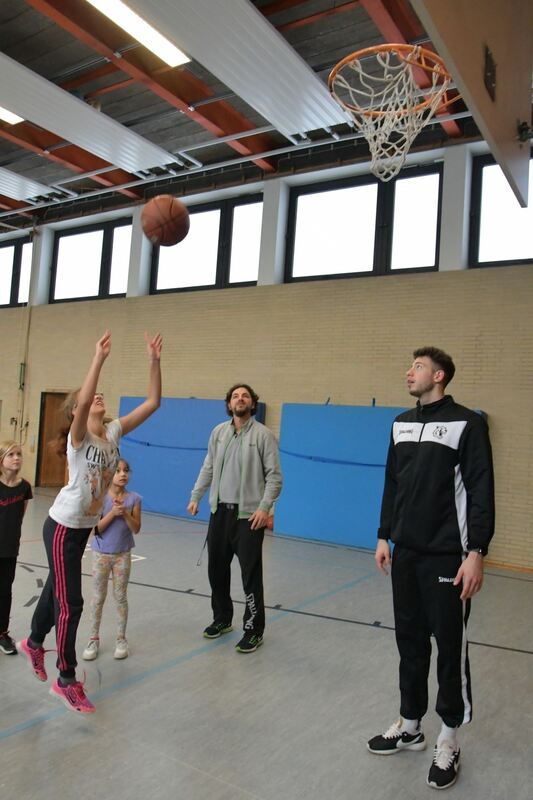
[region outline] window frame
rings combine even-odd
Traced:
[[[132,217],[122,217],[103,222],[77,226],[70,228],[55,229],[53,247],[49,296],[49,304],[105,299],[121,298],[126,297],[127,292],[109,294],[114,230],[120,227],[133,226]],[[103,231],[98,293],[94,295],[63,298],[54,298],[56,286],[59,245],[62,238],[96,231]]]
[[[331,280],[411,273],[433,272],[439,269],[440,238],[442,215],[443,163],[439,162],[428,165],[419,165],[405,168],[395,178],[388,182],[379,181],[376,177],[369,173],[361,175],[321,182],[294,186],[290,189],[286,239],[284,283],[295,283],[320,280]],[[376,183],[378,188],[376,202],[376,217],[374,239],[373,270],[296,277],[292,275],[297,217],[297,204],[300,196],[371,184]],[[395,189],[397,182],[405,179],[425,176],[431,174],[437,174],[439,178],[435,251],[435,262],[432,266],[391,269],[393,235]]]
[[[160,246],[152,246],[150,277],[150,295],[155,295],[182,292],[201,291],[217,289],[229,289],[237,287],[256,286],[258,281],[229,282],[233,225],[233,212],[236,207],[256,203],[263,203],[263,194],[260,192],[227,199],[192,205],[188,209],[190,216],[207,211],[220,210],[220,219],[215,282],[207,285],[179,287],[172,287],[164,289],[157,289],[158,269]]]
[[[28,302],[19,302],[18,298],[20,283],[22,256],[22,251],[23,245],[32,243],[33,239],[32,235],[28,235],[11,239],[7,239],[0,242],[0,248],[14,247],[12,276],[11,280],[10,299],[8,303],[0,303],[0,308],[24,307],[28,305]]]
[[[479,261],[479,254],[481,227],[481,214],[483,171],[486,166],[497,165],[496,159],[490,153],[474,157],[472,164],[472,172],[470,202],[470,221],[468,241],[468,269],[478,269],[494,267],[533,264],[533,257],[528,259],[511,259],[488,261]],[[533,146],[530,153],[530,160],[533,159]],[[533,187],[530,185],[530,192],[533,192]]]

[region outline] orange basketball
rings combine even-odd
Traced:
[[[189,231],[190,221],[187,208],[179,199],[167,194],[155,196],[146,203],[141,214],[141,224],[144,233],[154,246],[172,246],[182,241]]]

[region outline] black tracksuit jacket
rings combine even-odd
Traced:
[[[485,555],[494,531],[494,486],[492,456],[487,424],[480,414],[455,403],[452,396],[446,394],[441,400],[423,406],[418,403],[416,407],[399,415],[393,424],[388,454],[378,539],[390,539],[396,544],[427,554],[451,554],[479,550]]]

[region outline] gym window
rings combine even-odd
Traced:
[[[0,306],[18,306],[26,304],[29,298],[29,288],[32,254],[32,244],[28,238],[24,237],[19,239],[0,242]]]
[[[474,159],[472,177],[471,216],[469,263],[471,267],[533,263],[533,204],[530,199],[529,208],[521,208],[500,167],[495,162],[492,156],[482,156]],[[529,163],[529,186],[530,198],[533,191],[533,157]]]
[[[228,281],[230,284],[257,283],[258,275],[261,239],[263,205],[262,201],[234,204],[233,211]]]
[[[101,224],[79,227],[63,231],[58,231],[55,236],[50,295],[50,302],[91,299],[126,295],[130,255],[132,227],[131,219],[111,221]]]
[[[441,197],[441,166],[406,169],[390,182],[383,183],[368,175],[319,185],[315,184],[292,188],[290,196],[285,277],[287,281],[333,278],[404,271],[435,270],[437,266]]]
[[[390,263],[390,270],[420,269],[436,266],[439,227],[440,185],[440,174],[436,172],[412,177],[400,175],[394,183],[394,205],[392,227],[392,247]]]
[[[231,286],[256,285],[258,275],[263,203],[261,194],[235,199],[190,207],[190,227],[188,235],[178,244],[168,247],[154,247],[152,256],[151,293],[207,288],[225,288]]]

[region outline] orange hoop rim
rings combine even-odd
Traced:
[[[420,68],[429,75],[438,72],[444,80],[453,80],[442,58],[432,51],[417,45],[387,43],[364,48],[356,51],[346,56],[333,67],[328,77],[328,88],[331,94],[335,96],[334,82],[339,72],[346,66],[365,57],[375,55],[384,52],[398,52],[401,57],[406,56],[403,60],[408,60],[408,56],[416,53],[417,57],[416,61],[410,61],[411,66]],[[339,101],[344,108],[364,116],[377,118],[391,112],[370,110],[352,104]],[[397,117],[409,113],[417,113],[430,105],[432,99],[431,95],[425,98],[408,112],[407,110],[397,112]],[[443,100],[439,105],[439,109],[443,109],[452,102],[458,99],[458,95],[447,99],[447,90],[445,90]],[[422,91],[427,87],[420,87]]]

